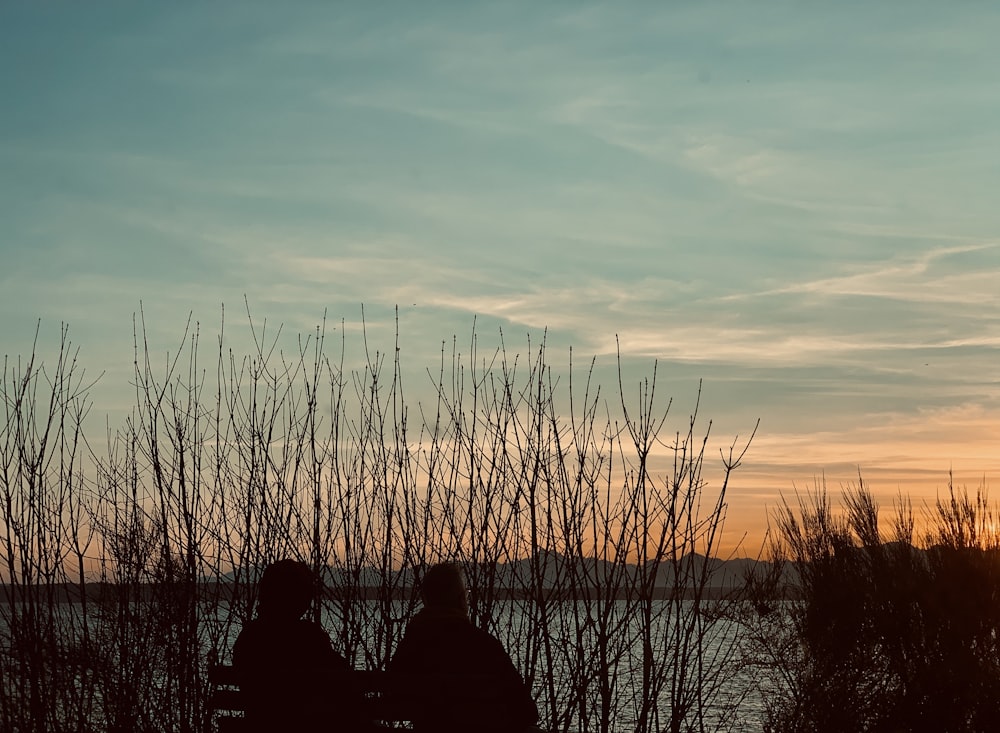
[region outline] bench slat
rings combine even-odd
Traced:
[[[210,699],[210,705],[213,711],[243,711],[244,707],[244,700],[242,695],[238,690],[232,689],[216,689],[212,691]]]
[[[442,689],[449,690],[466,703],[474,702],[489,707],[499,702],[502,695],[495,683],[495,678],[478,675],[461,675],[406,677],[394,676],[384,671],[366,670],[352,670],[331,675],[331,684],[347,696],[353,698],[360,718],[383,723],[393,730],[393,723],[411,722],[413,711],[420,708],[427,695]],[[212,689],[209,703],[220,733],[240,733],[245,725],[243,715],[246,701],[239,689],[239,676],[231,665],[212,665],[207,672]]]

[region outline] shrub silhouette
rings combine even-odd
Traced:
[[[416,403],[404,395],[398,340],[385,352],[367,349],[350,367],[342,341],[339,355],[327,355],[324,326],[281,349],[277,337],[250,322],[254,347],[244,356],[229,348],[222,330],[210,359],[199,352],[200,326],[189,322],[180,346],[163,363],[146,341],[140,313],[135,330],[134,404],[123,426],[100,426],[104,441],[87,434],[88,384],[64,328],[60,352],[44,366],[37,356],[5,360],[0,394],[0,582],[0,731],[174,731],[188,733],[211,730],[205,670],[210,657],[226,663],[237,630],[251,616],[260,569],[278,558],[291,557],[307,563],[325,587],[309,613],[335,634],[334,645],[356,668],[384,668],[417,604],[411,588],[421,569],[443,558],[460,561],[469,580],[470,616],[502,641],[532,689],[547,728],[554,730],[698,731],[735,729],[736,628],[714,613],[713,564],[699,558],[717,555],[726,513],[726,489],[746,447],[722,455],[711,489],[704,474],[708,432],[692,413],[674,431],[666,426],[670,401],[656,391],[656,373],[639,384],[601,389],[591,369],[553,373],[544,343],[528,344],[528,354],[480,350],[474,334],[465,354],[456,341],[441,347],[440,366],[429,371],[429,399]]]
[[[879,527],[880,507],[863,481],[845,491],[841,513],[834,511],[824,486],[801,498],[795,508],[785,502],[776,516],[775,560],[791,564],[796,581],[783,618],[785,639],[798,640],[775,655],[784,684],[769,693],[769,731],[936,731],[942,733],[970,733],[992,730],[1000,715],[1000,559],[992,509],[984,489],[972,494],[949,483],[947,497],[937,502],[922,541],[914,544],[914,522],[909,501],[898,500],[891,530],[885,537]]]

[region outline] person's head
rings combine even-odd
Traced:
[[[430,567],[424,575],[420,588],[421,597],[425,607],[437,609],[457,610],[464,612],[468,611],[466,587],[461,570],[458,565],[451,563],[441,563]]]
[[[314,592],[314,575],[306,564],[296,560],[286,559],[275,562],[268,566],[263,573],[258,586],[258,616],[265,618],[294,620],[302,616],[308,608]]]

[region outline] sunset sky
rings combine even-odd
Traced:
[[[909,492],[918,504],[946,486],[949,470],[972,489],[1000,472],[1000,6],[936,1],[870,3],[272,3],[3,3],[0,7],[0,353],[26,356],[41,318],[40,352],[52,353],[64,321],[90,375],[105,373],[94,389],[94,412],[119,421],[132,399],[132,317],[142,303],[154,351],[176,350],[190,312],[208,335],[217,333],[222,304],[234,343],[247,338],[245,296],[256,319],[283,324],[287,335],[311,331],[326,313],[333,334],[345,320],[354,347],[363,304],[370,341],[390,348],[397,304],[403,361],[419,376],[455,334],[465,344],[475,326],[483,345],[504,339],[510,352],[547,336],[552,366],[598,359],[598,373],[613,390],[616,344],[620,345],[626,391],[657,367],[663,390],[675,397],[675,427],[682,430],[703,378],[702,410],[721,446],[761,426],[731,489],[730,541],[746,532],[749,555],[778,496],[825,478],[833,490],[862,473],[882,497]]]

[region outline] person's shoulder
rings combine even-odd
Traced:
[[[469,631],[467,633],[471,636],[477,639],[480,643],[503,648],[502,644],[497,637],[487,630],[471,624],[468,627]]]
[[[475,625],[472,621],[465,617],[429,616],[422,616],[418,614],[409,623],[406,628],[405,635],[416,637],[426,636],[459,639],[466,643],[482,645],[500,645],[499,641],[488,631]]]
[[[247,635],[251,635],[258,632],[265,623],[259,618],[254,618],[245,622],[241,627],[240,636]]]
[[[268,624],[260,619],[256,618],[246,622],[242,627],[233,645],[232,652],[232,662],[234,667],[240,670],[247,671],[260,668],[267,665],[271,655],[271,649],[273,645],[272,634]]]
[[[258,643],[260,639],[268,635],[260,619],[255,618],[244,623],[234,643],[234,654],[240,649],[250,646],[254,646]]]
[[[318,656],[317,660],[320,666],[327,667],[342,671],[349,669],[349,664],[344,656],[334,649],[329,633],[318,623],[312,620],[302,619],[296,623],[297,632],[304,646],[314,649]]]
[[[434,615],[421,611],[408,621],[404,631],[404,637],[412,640],[437,638],[442,636],[447,637],[462,633],[465,627],[471,626],[468,622]]]
[[[487,630],[473,626],[468,646],[473,649],[481,664],[492,673],[499,673],[505,675],[515,669],[509,653],[501,641]]]

